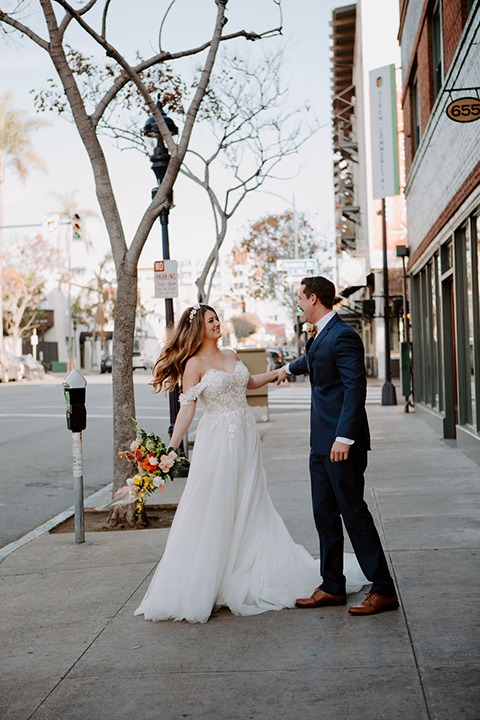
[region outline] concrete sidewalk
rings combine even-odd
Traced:
[[[168,530],[88,534],[85,545],[76,545],[71,534],[46,534],[15,551],[0,564],[2,621],[0,709],[1,720],[119,720],[135,718],[142,720],[272,720],[343,720],[347,717],[401,720],[480,719],[480,654],[478,608],[480,581],[480,468],[436,435],[428,426],[400,406],[384,408],[370,403],[368,407],[373,439],[366,492],[398,584],[401,610],[369,618],[350,617],[345,607],[272,612],[253,617],[234,617],[226,608],[214,614],[205,626],[171,622],[149,623],[133,615],[165,546]],[[308,474],[308,385],[297,382],[271,392],[271,420],[262,440],[271,496],[295,539],[318,556],[317,540],[311,516]]]

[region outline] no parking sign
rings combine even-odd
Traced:
[[[174,298],[178,296],[178,284],[177,261],[173,260],[154,261],[154,275],[155,297],[167,299],[170,298]]]

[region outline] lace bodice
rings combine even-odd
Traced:
[[[241,361],[237,361],[233,373],[215,369],[209,369],[203,376],[199,383],[190,388],[186,393],[182,393],[179,398],[182,405],[200,399],[206,414],[223,414],[227,412],[238,412],[247,407],[246,394],[246,388],[250,375],[248,369]]]
[[[215,369],[211,369],[206,372],[199,383],[180,395],[180,404],[187,404],[199,398],[205,411],[200,423],[207,423],[212,429],[224,428],[228,434],[229,445],[236,434],[245,430],[251,425],[255,425],[255,420],[246,400],[246,388],[250,375],[248,369],[241,361],[238,360],[233,373]]]

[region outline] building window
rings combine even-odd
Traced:
[[[467,356],[466,360],[467,388],[467,422],[470,424],[476,424],[476,403],[475,380],[474,343],[474,337],[475,331],[474,327],[475,321],[473,290],[473,267],[472,237],[467,227],[465,242],[465,254],[467,309],[467,330],[466,337],[467,345],[466,352]]]
[[[412,117],[413,133],[413,152],[415,153],[420,143],[421,134],[420,113],[420,107],[418,83],[418,75],[415,73],[411,86]]]
[[[432,47],[433,61],[433,81],[434,97],[436,98],[442,87],[443,83],[443,35],[442,20],[441,3],[437,2],[431,16]]]
[[[435,258],[427,265],[427,278],[430,286],[429,311],[429,319],[430,351],[431,383],[430,400],[432,407],[438,408],[439,404],[437,358],[438,360],[438,323],[437,300],[435,262]]]
[[[443,346],[441,307],[441,283],[440,279],[441,273],[440,254],[436,253],[434,260],[434,265],[433,269],[434,277],[434,284],[436,315],[436,336],[438,377],[437,386],[438,408],[440,411],[444,411],[444,386],[442,350]]]

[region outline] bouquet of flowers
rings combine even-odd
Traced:
[[[163,494],[165,482],[172,482],[174,473],[185,463],[185,459],[177,454],[173,449],[167,447],[161,439],[153,433],[148,433],[139,426],[135,420],[131,419],[135,427],[137,437],[131,444],[129,450],[118,450],[118,456],[134,464],[136,471],[132,478],[127,479],[127,484],[116,492],[112,501],[99,509],[105,509],[114,505],[126,505],[132,503],[136,504],[137,516],[141,513],[144,507],[146,497],[158,489]]]

